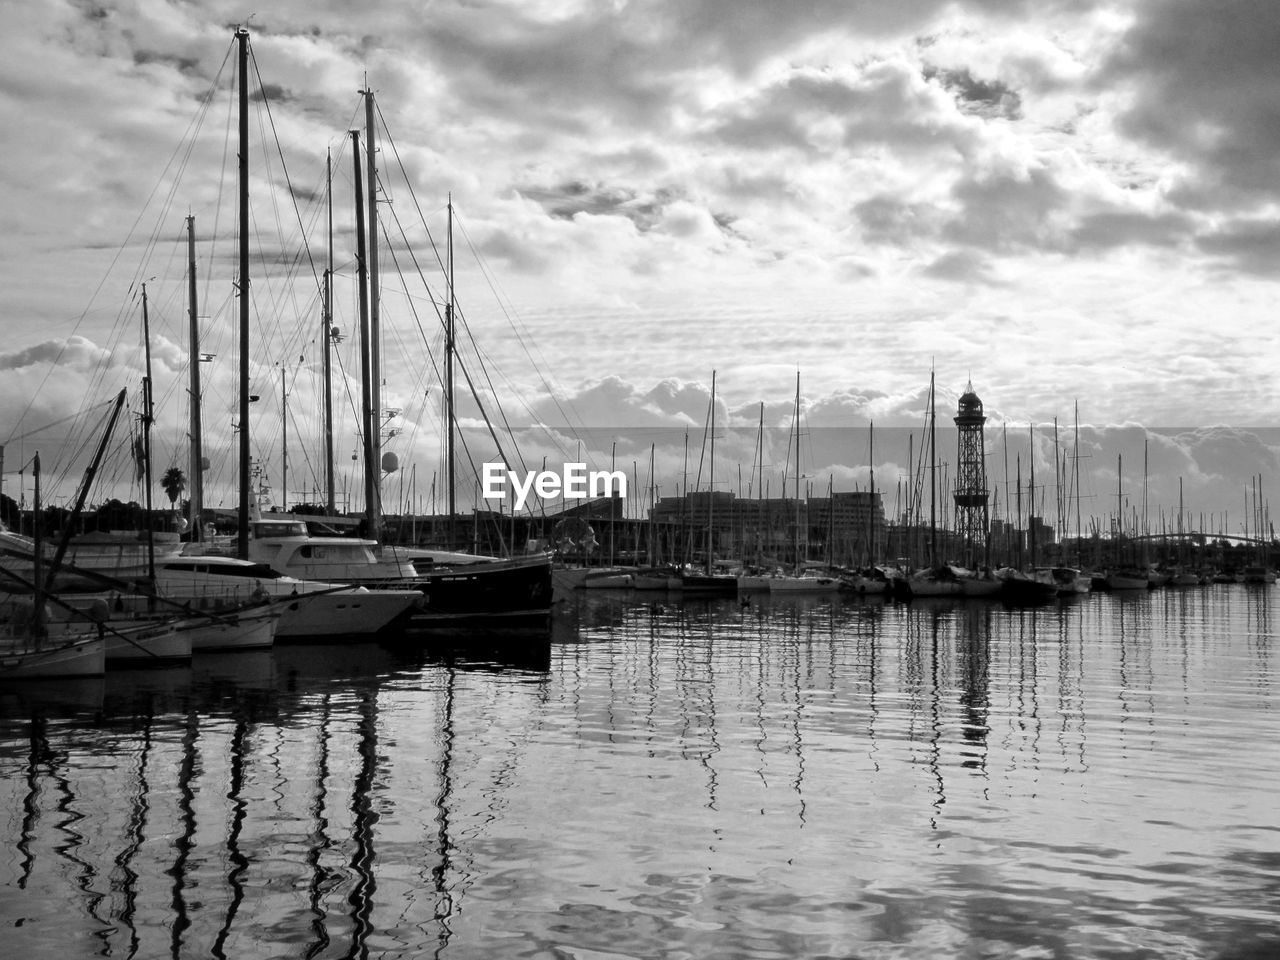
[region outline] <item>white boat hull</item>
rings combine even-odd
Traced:
[[[24,650],[15,646],[8,639],[0,640],[0,680],[16,680],[100,676],[106,671],[106,641],[96,636],[80,636],[71,640],[53,638],[46,641],[41,650]]]
[[[179,630],[190,633],[192,651],[197,652],[230,651],[265,648],[273,645],[279,615],[278,611],[235,614],[224,621],[201,618],[180,623]]]
[[[1149,589],[1149,582],[1147,576],[1140,574],[1109,573],[1106,577],[1106,582],[1109,589],[1114,591],[1119,590],[1144,590]]]
[[[113,663],[158,664],[190,660],[192,655],[192,643],[190,634],[184,631],[178,631],[170,621],[160,625],[139,626],[134,623],[113,623],[108,620],[106,634],[106,661],[108,665]]]
[[[410,590],[369,590],[357,589],[317,595],[299,595],[295,601],[286,605],[276,626],[275,639],[335,636],[372,636],[421,603],[421,593]]]
[[[628,589],[632,587],[634,581],[633,574],[624,572],[615,572],[611,573],[597,573],[586,577],[582,584],[584,589]]]
[[[800,593],[810,594],[831,593],[839,590],[839,579],[832,577],[794,577],[785,576],[769,578],[769,593],[793,594]]]

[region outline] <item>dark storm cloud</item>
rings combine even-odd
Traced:
[[[1249,218],[1238,218],[1226,222],[1220,228],[1197,237],[1197,246],[1206,253],[1229,260],[1239,267],[1261,275],[1275,275],[1280,269],[1280,224],[1271,219]]]
[[[960,213],[952,218],[943,230],[943,236],[952,241],[989,250],[1007,252],[1030,248],[1057,248],[1063,244],[1063,225],[1058,216],[1068,204],[1069,195],[1047,169],[1031,169],[1023,175],[1008,173],[964,177],[952,188],[952,198],[959,203]]]
[[[651,196],[641,196],[635,190],[624,187],[612,187],[601,184],[591,184],[576,179],[547,188],[527,187],[520,190],[521,194],[540,203],[554,218],[571,220],[580,213],[605,216],[620,215],[632,220],[642,230],[650,228],[660,217],[664,208],[673,201],[681,198],[682,192],[674,188],[658,188]]]
[[[1137,6],[1137,20],[1096,77],[1100,90],[1122,85],[1133,89],[1132,105],[1118,118],[1118,127],[1128,136],[1163,150],[1175,161],[1190,165],[1192,173],[1170,196],[1187,207],[1246,207],[1280,195],[1280,57],[1280,7],[1266,0],[1220,0],[1211,4],[1195,0],[1155,0]]]
[[[1179,213],[1148,214],[1124,211],[1104,211],[1083,216],[1076,223],[1071,234],[1072,245],[1077,249],[1107,249],[1131,245],[1142,245],[1156,247],[1172,247],[1189,239],[1194,234],[1195,222],[1192,217]]]
[[[974,77],[967,69],[943,70],[932,67],[926,67],[923,74],[926,79],[935,79],[954,95],[961,110],[987,118],[1001,117],[1015,120],[1021,118],[1021,96],[1000,80],[982,80]]]

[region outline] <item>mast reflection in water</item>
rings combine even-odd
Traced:
[[[817,598],[643,602],[598,592],[557,613],[551,636],[522,649],[462,654],[466,640],[434,654],[342,643],[195,659],[191,667],[0,690],[0,782],[7,816],[0,834],[0,915],[13,956],[230,957],[810,956],[1259,957],[1279,951],[1280,849],[1273,805],[1280,784],[1278,668],[1272,655],[1274,588],[1220,585],[1200,590],[1089,597],[1031,610],[942,600],[897,604]]]

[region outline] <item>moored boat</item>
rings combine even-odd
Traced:
[[[1114,591],[1144,590],[1149,589],[1150,583],[1145,571],[1120,569],[1109,571],[1105,574],[1106,589]]]
[[[806,573],[797,575],[781,575],[769,578],[768,588],[771,593],[789,594],[798,593],[834,593],[840,588],[840,581],[838,577]]]
[[[1014,604],[1032,604],[1049,602],[1056,599],[1059,593],[1058,583],[1047,573],[1027,573],[1008,566],[995,571],[1001,586],[1000,597],[1004,602]]]

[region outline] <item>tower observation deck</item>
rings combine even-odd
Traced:
[[[985,417],[982,403],[969,382],[964,394],[959,399],[958,412],[954,420],[958,430],[958,467],[954,493],[956,531],[965,552],[965,562],[972,565],[984,559],[989,529],[988,514],[989,492],[986,484],[984,432]]]

